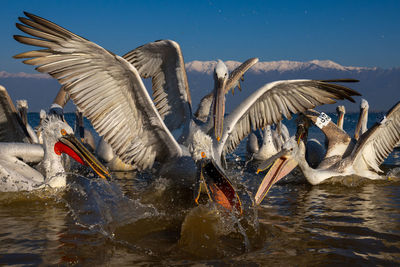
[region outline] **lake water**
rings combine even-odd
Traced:
[[[130,265],[235,266],[294,265],[298,266],[321,265],[400,265],[400,180],[374,182],[366,180],[349,178],[339,182],[315,186],[311,186],[301,178],[301,173],[297,172],[291,177],[299,178],[284,181],[274,186],[266,198],[258,208],[253,208],[251,200],[263,176],[254,174],[255,166],[245,162],[245,142],[241,143],[234,156],[230,157],[227,171],[239,190],[244,206],[243,217],[227,213],[215,204],[196,206],[193,200],[193,192],[161,177],[155,177],[148,173],[114,173],[112,183],[88,178],[71,173],[68,186],[63,192],[0,193],[0,265],[96,265],[126,266]],[[382,168],[388,171],[400,165],[400,150],[395,150],[385,162]],[[358,114],[347,114],[344,127],[352,135]],[[38,114],[32,112],[29,117],[32,127],[37,124]],[[369,117],[369,127],[382,114],[372,113]],[[286,122],[291,133],[294,133],[294,123]],[[322,138],[316,128],[309,135]],[[68,113],[65,118],[72,124],[74,115]]]

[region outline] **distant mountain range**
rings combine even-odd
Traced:
[[[390,69],[344,66],[329,60],[314,60],[306,62],[289,61],[259,62],[245,74],[242,84],[242,92],[236,91],[235,96],[227,96],[227,111],[230,111],[247,96],[265,84],[276,80],[297,79],[327,79],[350,78],[359,79],[359,83],[346,84],[350,87],[360,92],[369,102],[371,111],[385,111],[398,101],[400,101],[400,67]],[[30,111],[38,111],[42,108],[48,108],[60,87],[57,81],[45,74],[11,73],[0,71],[0,84],[6,87],[14,101],[18,99],[28,99]],[[216,63],[215,61],[193,61],[186,63],[186,66],[193,104],[195,109],[200,100],[204,95],[212,90],[213,84],[212,72]],[[360,105],[339,101],[345,105],[349,112],[358,111]],[[230,71],[241,63],[236,61],[225,61]],[[319,109],[326,111],[333,111],[337,106],[331,105]],[[67,109],[71,111],[74,107],[70,104]],[[354,98],[359,103],[360,97]],[[150,83],[144,82],[149,87]]]

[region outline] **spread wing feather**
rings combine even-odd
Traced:
[[[346,87],[336,84],[329,83],[325,81],[311,80],[287,80],[268,83],[256,91],[246,99],[231,113],[226,118],[224,122],[224,129],[221,141],[216,146],[216,150],[219,155],[223,155],[232,152],[237,146],[252,130],[263,127],[269,124],[277,123],[282,120],[283,116],[289,119],[295,114],[315,107],[319,105],[335,103],[335,99],[347,99],[354,102],[352,96],[360,93]],[[332,80],[331,82],[339,81],[340,82],[356,82],[356,80]]]
[[[183,57],[179,44],[170,40],[162,40],[150,43],[139,47],[128,53],[122,57],[135,66],[142,78],[152,78],[153,99],[159,112],[161,117],[169,129],[172,130],[179,128],[184,122],[189,120],[191,116],[191,99]]]
[[[387,113],[383,120],[374,124],[370,129],[361,136],[354,149],[352,155],[353,164],[354,168],[371,169],[378,173],[382,172],[379,167],[389,155],[400,140],[400,102],[397,102]]]
[[[171,157],[181,155],[181,149],[163,122],[146,90],[136,68],[124,59],[81,37],[49,21],[29,13],[24,14],[29,18],[19,18],[25,25],[17,23],[17,27],[22,31],[34,37],[14,36],[17,41],[29,45],[44,47],[44,50],[32,51],[19,54],[14,58],[33,58],[23,61],[27,64],[38,65],[37,70],[48,73],[57,79],[68,93],[74,102],[91,122],[96,130],[111,146],[117,155],[126,163],[134,165],[139,169],[150,168],[156,158],[161,160],[167,156]]]

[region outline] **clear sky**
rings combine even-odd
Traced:
[[[261,61],[286,60],[307,61],[315,59],[329,59],[346,66],[357,66],[390,68],[400,66],[400,1],[340,1],[232,1],[111,1],[66,1],[2,0],[0,11],[0,71],[36,73],[32,66],[25,66],[18,60],[12,59],[13,55],[29,49],[19,44],[11,37],[15,34],[21,34],[15,26],[18,17],[23,15],[24,10],[48,19],[92,41],[117,54],[121,55],[142,44],[159,39],[173,39],[181,45],[185,61],[200,60],[213,60],[217,59],[242,61],[251,57],[259,57]]]

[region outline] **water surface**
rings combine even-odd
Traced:
[[[254,173],[255,165],[246,162],[243,142],[234,155],[230,157],[228,173],[239,189],[245,209],[243,217],[228,213],[214,204],[196,206],[193,201],[193,192],[177,183],[146,173],[115,173],[113,183],[107,183],[99,179],[90,179],[71,172],[67,189],[60,192],[0,193],[0,264],[11,265],[164,265],[246,266],[269,265],[324,265],[349,264],[360,265],[398,265],[400,261],[400,184],[399,180],[373,182],[365,179],[348,178],[328,184],[313,186],[304,181],[300,172],[295,172],[291,178],[273,187],[267,197],[257,209],[252,208],[252,197],[263,177]],[[400,151],[396,150],[386,161],[383,168],[386,172],[400,165],[399,161]],[[345,128],[352,134],[357,113],[346,117]],[[370,124],[381,114],[372,114],[370,118]],[[35,124],[37,114],[30,114],[30,120]],[[294,133],[294,125],[290,122],[289,131]],[[67,115],[68,122],[72,122],[73,116]],[[317,130],[311,133],[321,138]]]

